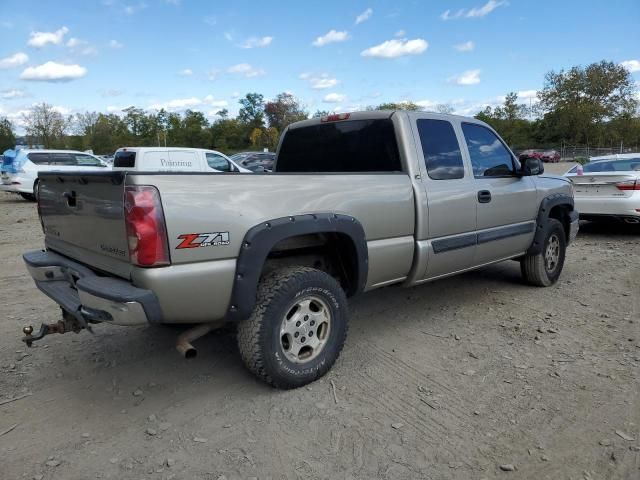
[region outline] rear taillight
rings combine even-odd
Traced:
[[[628,181],[616,183],[616,188],[620,190],[626,191],[633,190],[640,190],[640,181],[636,180],[632,180]]]
[[[339,121],[348,120],[350,117],[350,113],[344,113],[342,114],[332,114],[321,118],[321,122],[323,123]]]
[[[125,199],[124,206],[129,250],[131,262],[137,265],[145,267],[163,266],[170,264],[167,234],[163,212],[158,190],[152,186],[127,186],[125,190]]]

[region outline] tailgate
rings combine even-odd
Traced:
[[[636,180],[637,176],[633,174],[617,173],[599,172],[597,173],[586,173],[582,175],[568,176],[574,186],[575,197],[608,198],[621,198],[630,196],[633,192],[623,188],[619,188],[619,185]]]
[[[39,174],[39,206],[47,247],[64,255],[93,267],[125,278],[129,277],[131,268],[130,264],[123,204],[125,179],[125,172],[104,172],[70,173],[53,172]]]

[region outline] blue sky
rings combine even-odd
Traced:
[[[459,114],[474,114],[486,104],[495,104],[509,91],[521,92],[526,101],[542,86],[545,72],[606,59],[627,65],[637,82],[640,78],[640,2],[636,0],[599,1],[551,0],[312,1],[254,1],[138,0],[68,1],[0,0],[0,113],[19,123],[20,115],[36,102],[47,101],[66,113],[89,110],[116,112],[130,105],[150,109],[163,107],[176,111],[192,108],[211,115],[225,107],[236,113],[238,96],[256,90],[268,99],[283,91],[292,92],[311,110],[351,111],[386,101],[412,100],[428,108],[440,103],[450,103]]]

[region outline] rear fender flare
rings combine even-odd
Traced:
[[[280,241],[295,236],[318,233],[338,233],[346,235],[353,241],[357,257],[357,263],[355,283],[356,287],[354,293],[361,292],[366,284],[368,269],[368,252],[365,232],[359,221],[352,216],[330,213],[320,213],[291,216],[279,218],[263,222],[249,229],[243,240],[237,260],[234,282],[230,303],[227,312],[227,320],[238,321],[248,318],[253,310],[255,305],[257,289],[263,267],[272,248]]]

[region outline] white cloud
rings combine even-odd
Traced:
[[[480,69],[474,69],[472,70],[468,70],[458,75],[449,78],[448,82],[465,86],[474,85],[480,83]]]
[[[241,63],[230,67],[226,70],[229,73],[242,75],[249,78],[260,76],[265,74],[264,70],[255,68],[249,64],[245,63]]]
[[[12,89],[8,90],[3,90],[1,96],[4,99],[13,99],[22,98],[26,96],[26,93],[22,90],[15,89]]]
[[[204,103],[214,108],[223,108],[228,106],[228,102],[225,100],[216,100],[213,96],[213,95],[208,94],[204,99],[203,103]]]
[[[124,93],[122,90],[116,89],[103,89],[98,92],[101,96],[105,98],[110,97],[114,97],[122,95]]]
[[[483,17],[487,15],[500,6],[504,6],[508,5],[508,1],[498,0],[489,0],[486,4],[481,7],[477,7],[473,8],[467,12],[466,17],[468,18],[479,17]]]
[[[110,113],[122,113],[122,111],[126,108],[128,107],[124,106],[118,106],[110,105],[106,107],[107,112]]]
[[[25,53],[19,52],[7,57],[0,59],[0,69],[7,69],[16,67],[24,64],[28,62],[29,58]]]
[[[417,55],[422,53],[428,49],[428,42],[423,39],[415,39],[411,40],[403,39],[392,39],[375,46],[369,48],[361,52],[361,56],[365,57],[386,58],[395,58],[408,55]]]
[[[121,43],[116,40],[112,39],[109,43],[109,47],[115,49],[119,49],[124,47],[124,44]]]
[[[531,99],[532,100],[536,100],[537,98],[537,91],[533,89],[529,90],[525,90],[519,91],[517,93],[519,99],[523,99],[527,100]]]
[[[75,64],[70,65],[57,63],[52,61],[33,67],[27,67],[20,76],[20,79],[31,81],[58,82],[65,82],[84,77],[87,73],[87,69],[79,65]]]
[[[488,0],[487,3],[480,7],[475,7],[468,10],[464,9],[460,9],[453,13],[449,8],[439,16],[444,21],[465,17],[466,18],[480,18],[487,15],[500,6],[507,6],[509,3],[505,0]]]
[[[333,77],[326,73],[323,73],[318,75],[306,72],[299,75],[299,78],[303,80],[307,80],[313,89],[326,89],[334,87],[340,83],[337,79]]]
[[[453,48],[460,52],[469,52],[474,50],[475,49],[475,45],[473,41],[468,41],[456,45],[455,44]]]
[[[634,59],[633,60],[629,60],[621,62],[621,65],[627,69],[632,73],[640,71],[640,60]]]
[[[77,38],[73,37],[66,42],[66,46],[72,48],[76,47],[80,45],[86,44],[86,42]]]
[[[427,100],[420,100],[413,103],[427,110],[432,110],[436,108],[440,103],[435,101]]]
[[[373,11],[371,8],[368,8],[356,17],[355,24],[359,24],[364,22],[371,18]]]
[[[311,44],[316,47],[321,47],[331,43],[343,42],[350,38],[350,37],[347,31],[337,31],[332,29],[324,35],[316,38]]]
[[[448,9],[439,16],[443,20],[449,20],[457,18],[459,18],[464,15],[465,11],[465,9],[461,9],[456,12],[455,14],[451,14],[451,10]]]
[[[405,37],[406,33],[405,30],[401,30],[403,29],[399,30],[393,35],[396,37]]]
[[[261,48],[269,46],[273,40],[273,36],[266,36],[260,38],[256,37],[252,37],[246,40],[239,46],[246,49],[257,48]]]
[[[191,69],[187,68],[178,72],[178,75],[183,76],[189,76],[193,75],[193,71]]]
[[[333,93],[328,93],[322,100],[326,103],[339,103],[345,101],[347,97],[343,94]]]
[[[30,37],[28,41],[28,45],[37,48],[41,48],[49,44],[60,45],[63,41],[65,36],[70,30],[65,26],[64,26],[54,32],[31,32]]]
[[[127,15],[132,15],[147,8],[146,4],[142,2],[139,3],[134,5],[125,5],[124,9],[124,13]]]
[[[175,99],[170,100],[166,102],[162,102],[152,103],[148,108],[155,110],[180,111],[188,109],[195,109],[195,108],[207,106],[215,108],[223,108],[228,106],[228,102],[224,100],[218,100],[213,97],[213,95],[208,95],[202,99],[198,97],[194,97]]]
[[[166,110],[183,110],[202,105],[203,101],[197,97],[192,97],[188,98],[175,99],[161,103],[154,103],[149,106],[150,109],[157,110],[165,109]]]

